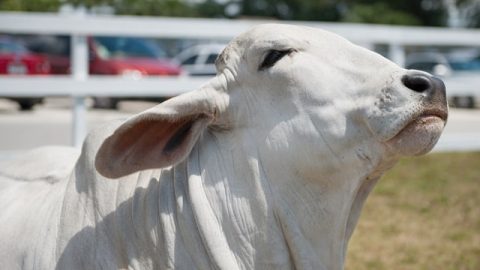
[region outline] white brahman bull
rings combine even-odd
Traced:
[[[0,195],[0,264],[2,269],[223,269],[342,269],[348,241],[356,224],[363,202],[380,176],[402,156],[423,154],[433,148],[448,118],[444,83],[422,72],[403,69],[377,54],[357,46],[334,34],[311,28],[282,25],[262,25],[251,30],[232,41],[217,60],[218,75],[198,90],[176,97],[120,123],[115,123],[89,134],[72,174],[55,182],[2,180]],[[47,166],[35,168],[38,178],[42,179],[54,162]],[[67,161],[58,160],[63,167]]]

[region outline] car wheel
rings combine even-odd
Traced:
[[[473,96],[454,96],[452,100],[453,106],[460,108],[474,108],[475,106],[475,100]]]
[[[103,109],[117,109],[119,100],[115,98],[103,97],[94,97],[93,100],[93,106],[94,108]]]
[[[28,111],[32,110],[34,106],[38,103],[41,103],[41,100],[39,99],[19,99],[21,100],[17,100],[17,102],[19,105],[21,111]]]

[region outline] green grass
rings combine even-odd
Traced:
[[[443,153],[402,160],[381,179],[368,199],[363,210],[360,220],[349,246],[346,265],[347,270],[403,269],[480,270],[480,153]]]

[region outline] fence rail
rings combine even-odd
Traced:
[[[119,76],[89,76],[88,79],[81,80],[77,80],[69,76],[32,76],[30,77],[0,76],[0,96],[7,97],[29,97],[60,96],[83,97],[93,96],[132,97],[169,97],[178,95],[198,88],[208,80],[208,78],[202,77],[189,77],[185,76],[179,77],[147,77],[139,79],[132,79]]]
[[[0,12],[0,32],[23,33],[59,34],[72,35],[122,35],[152,37],[208,39],[230,39],[257,24],[275,22],[270,20],[239,20],[153,17],[115,16],[110,15],[96,16],[82,14],[76,15],[63,15],[43,13]],[[343,23],[306,22],[302,21],[281,21],[281,23],[298,24],[320,28],[337,33],[355,42],[372,44],[376,43],[406,45],[445,45],[478,46],[480,42],[480,31],[465,29],[453,29],[434,27],[417,27]]]
[[[121,16],[92,16],[83,14],[65,15],[60,14],[0,12],[0,33],[31,34],[60,34],[72,36],[71,62],[72,76],[20,77],[12,77],[0,76],[0,96],[6,97],[61,96],[71,96],[75,101],[72,109],[73,121],[73,141],[75,146],[80,146],[86,131],[86,109],[84,98],[88,96],[172,96],[199,87],[207,79],[186,77],[172,78],[144,78],[137,80],[115,77],[97,77],[88,75],[88,49],[86,37],[92,35],[113,35],[167,38],[220,39],[228,40],[255,25],[273,21],[209,19],[165,18]],[[480,31],[476,30],[374,25],[307,22],[283,22],[282,23],[300,24],[320,28],[337,33],[358,44],[369,47],[375,44],[389,44],[389,57],[398,64],[403,66],[405,59],[405,45],[425,45],[480,46]],[[479,92],[480,77],[468,82],[458,79],[447,80],[446,84],[451,92]]]

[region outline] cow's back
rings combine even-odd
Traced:
[[[54,269],[54,264],[57,227],[62,206],[65,187],[78,157],[79,151],[73,148],[65,147],[43,147],[25,153],[0,163],[0,243],[0,260],[4,269],[27,269],[34,265],[40,269]]]
[[[29,182],[34,181],[45,181],[51,183],[67,179],[71,173],[80,154],[79,150],[75,148],[62,146],[47,146],[34,149],[18,155],[10,159],[0,162],[0,174],[3,178],[20,181],[25,181]]]

